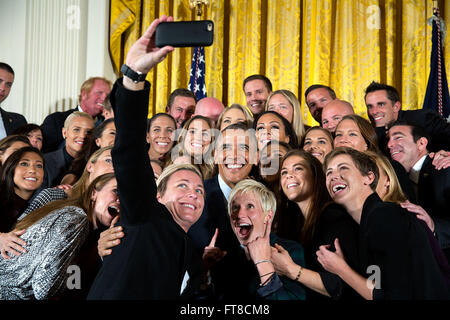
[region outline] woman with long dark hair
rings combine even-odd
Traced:
[[[325,176],[320,161],[311,154],[301,150],[291,150],[282,159],[280,175],[281,186],[286,201],[283,209],[279,212],[279,216],[275,226],[275,232],[282,237],[300,242],[305,250],[305,266],[297,266],[281,246],[275,245],[277,252],[273,253],[272,259],[278,272],[300,282],[310,289],[307,293],[307,299],[314,299],[320,297],[315,292],[335,298],[348,297],[347,292],[348,287],[344,289],[344,283],[336,276],[324,270],[316,260],[315,253],[321,245],[332,245],[336,237],[340,238],[348,258],[349,264],[354,265],[357,255],[357,224],[349,218],[344,209],[332,202],[325,185]]]
[[[11,154],[5,162],[1,173],[0,184],[0,232],[9,232],[19,217],[28,205],[28,201],[30,200],[34,193],[42,185],[44,174],[44,163],[43,156],[39,150],[33,147],[23,147]]]
[[[96,229],[101,225],[108,227],[113,219],[120,211],[117,192],[117,185],[114,174],[109,173],[96,178],[89,187],[87,191],[79,197],[63,200],[55,201],[31,213],[17,223],[13,232],[24,231],[20,238],[25,244],[26,251],[16,255],[10,249],[7,253],[2,250],[3,259],[0,259],[0,299],[11,300],[47,299],[58,296],[64,291],[66,280],[70,273],[68,269],[76,257],[90,231]],[[94,241],[94,250],[96,246]]]

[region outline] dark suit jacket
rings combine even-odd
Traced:
[[[433,219],[435,223],[435,231],[440,245],[444,250],[447,256],[450,257],[449,253],[450,249],[450,168],[436,170],[432,163],[432,159],[427,155],[420,172],[418,186],[418,204],[424,208]]]
[[[123,228],[125,235],[120,244],[114,248],[112,254],[104,258],[103,264],[89,292],[88,299],[165,299],[172,300],[179,299],[183,277],[188,269],[191,284],[196,283],[197,275],[201,274],[199,258],[195,254],[191,240],[184,231],[173,219],[171,214],[165,206],[159,203],[156,197],[157,189],[146,147],[146,121],[148,113],[148,101],[150,86],[147,81],[143,91],[130,91],[124,88],[120,79],[115,83],[111,93],[111,103],[114,109],[117,132],[115,144],[111,154],[117,180],[121,211],[119,223]]]
[[[41,125],[43,136],[43,145],[42,152],[45,153],[51,152],[57,150],[64,141],[62,134],[62,128],[64,127],[64,123],[67,117],[73,112],[78,110],[78,106],[76,108],[62,112],[55,112],[50,114],[46,117]]]
[[[190,229],[188,233],[192,239],[199,252],[203,252],[204,247],[209,244],[216,228],[219,228],[216,246],[226,251],[234,250],[240,247],[240,245],[232,229],[227,208],[227,202],[220,188],[217,175],[212,178],[204,181],[204,185],[206,196],[204,209],[201,217]]]
[[[8,112],[1,108],[0,107],[0,111],[3,121],[3,122],[7,135],[11,135],[18,128],[22,126],[27,124],[27,122],[24,116],[20,114],[12,112]]]
[[[367,268],[371,266],[379,269],[380,273],[378,275],[382,286],[373,290],[373,299],[399,300],[450,299],[449,291],[433,252],[425,229],[414,216],[394,203],[382,202],[375,192],[368,197],[364,203],[360,222],[359,255],[360,263],[358,273],[368,276],[377,274]]]
[[[69,168],[71,164],[71,162],[66,161],[64,154],[64,150],[65,149],[61,148],[57,150],[49,153],[44,154],[45,168],[44,175],[44,179],[42,184],[40,190],[47,188],[53,187],[60,184],[62,179]]]

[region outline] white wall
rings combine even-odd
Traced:
[[[26,19],[26,4],[27,0],[0,0],[0,30],[2,35],[0,38],[0,61],[7,63],[12,66],[15,72],[15,80],[9,96],[2,104],[2,108],[8,111],[23,113],[23,89],[25,81],[24,77],[25,71],[25,41]]]
[[[0,0],[0,29],[2,33],[0,40],[0,60],[11,65],[15,71],[15,80],[9,96],[1,105],[6,110],[22,113],[29,122],[41,124],[46,115],[57,110],[66,110],[76,106],[79,89],[83,81],[92,76],[103,76],[114,82],[115,78],[108,50],[109,26],[109,0]]]

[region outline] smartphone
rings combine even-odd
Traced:
[[[157,25],[155,40],[157,47],[163,47],[167,45],[175,47],[192,47],[209,46],[213,44],[214,23],[210,20],[199,20],[197,21],[164,22]]]

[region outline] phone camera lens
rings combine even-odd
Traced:
[[[212,31],[213,27],[211,23],[208,23],[207,25],[207,29],[208,31]]]

